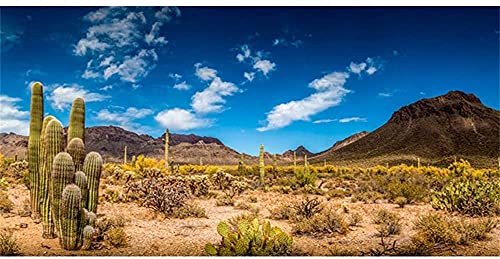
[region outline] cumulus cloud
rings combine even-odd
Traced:
[[[252,81],[253,81],[255,77],[255,73],[253,72],[244,72],[244,75],[245,79],[246,79],[251,82]]]
[[[358,122],[366,122],[367,120],[366,118],[356,117],[350,117],[348,118],[344,118],[337,120],[341,123]]]
[[[217,71],[214,69],[204,66],[203,67],[201,63],[196,63],[195,66],[196,70],[195,71],[195,75],[199,78],[204,81],[207,81],[215,79],[217,76]]]
[[[107,109],[103,109],[98,112],[96,116],[96,120],[103,121],[117,124],[119,126],[132,131],[143,133],[147,130],[147,127],[144,127],[134,121],[138,119],[141,119],[150,115],[153,114],[153,110],[144,108],[129,107],[125,111],[121,108],[117,110],[111,111]]]
[[[276,64],[268,60],[260,60],[254,63],[253,68],[257,70],[262,72],[265,76],[266,75],[271,71],[275,70]]]
[[[240,90],[234,83],[222,81],[222,78],[216,77],[203,91],[197,92],[192,96],[192,100],[191,105],[194,110],[198,113],[205,113],[222,112],[224,109],[223,104],[227,101],[222,97],[226,96],[230,96],[240,91]]]
[[[173,87],[174,89],[181,90],[188,90],[192,87],[190,85],[185,82],[187,81],[184,81],[180,83],[176,83]]]
[[[157,11],[152,8],[105,7],[89,13],[83,19],[89,23],[85,36],[78,41],[74,47],[73,51],[76,56],[86,57],[89,61],[82,77],[88,79],[96,79],[109,80],[115,76],[123,82],[136,83],[146,77],[150,71],[154,69],[159,60],[155,51],[168,43],[165,37],[161,35],[161,27],[175,17],[180,15],[179,9],[174,7],[165,7]]]
[[[267,115],[267,125],[256,129],[259,131],[264,131],[281,128],[289,125],[295,121],[310,121],[310,116],[314,115],[331,107],[339,105],[345,95],[351,92],[351,91],[343,87],[346,81],[349,77],[349,73],[343,72],[333,72],[311,82],[308,86],[316,90],[316,92],[301,100],[293,101],[275,106]]]
[[[23,135],[28,135],[29,131],[29,112],[21,110],[17,103],[22,100],[19,98],[11,97],[4,95],[0,95],[0,133],[7,133],[12,132]]]
[[[363,62],[358,64],[351,62],[349,68],[348,67],[349,72],[356,74],[359,74],[366,69],[367,65],[367,64]]]
[[[276,69],[276,64],[268,59],[265,58],[266,54],[264,52],[260,51],[255,52],[255,54],[252,54],[252,51],[247,44],[240,46],[240,53],[238,53],[236,57],[239,62],[245,62],[251,65],[254,70],[261,73],[265,76],[270,72]],[[244,76],[248,81],[252,81],[255,77],[255,72],[244,72]]]
[[[208,119],[200,118],[192,112],[184,109],[176,108],[166,110],[159,113],[155,116],[155,120],[163,126],[172,130],[179,130],[183,131],[198,128],[208,127],[212,125],[212,120]]]
[[[95,102],[102,101],[110,97],[108,96],[97,93],[90,92],[81,86],[77,84],[73,84],[71,85],[53,85],[49,88],[55,89],[48,95],[47,99],[51,102],[52,107],[59,110],[64,110],[69,107],[75,98],[80,97],[86,100],[84,102]]]

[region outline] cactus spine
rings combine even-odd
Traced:
[[[167,170],[169,170],[169,132],[168,128],[166,128],[165,137],[165,165]]]
[[[80,138],[84,144],[85,140],[85,101],[81,98],[76,98],[73,102],[70,114],[70,118],[67,137],[67,144],[74,138]]]
[[[68,153],[64,152],[60,152],[54,158],[51,178],[50,193],[51,213],[52,213],[57,232],[60,236],[62,233],[62,212],[61,208],[62,200],[61,202],[62,195],[66,185],[73,183],[75,178],[75,167],[71,157]]]
[[[42,199],[41,204],[41,208],[43,231],[42,238],[55,238],[53,216],[53,212],[51,206],[51,201],[52,199],[50,190],[54,157],[63,150],[63,128],[60,122],[52,116],[49,116],[44,119],[44,124],[48,125],[42,130],[44,133],[42,149],[43,153],[43,165],[40,178]]]
[[[87,208],[88,190],[87,178],[83,171],[77,171],[75,174],[75,183],[80,189],[82,198],[81,203],[81,208]]]
[[[42,159],[39,157],[40,143],[40,138],[42,127],[44,109],[43,100],[43,84],[37,82],[32,85],[32,91],[30,109],[30,127],[28,145],[28,158],[29,168],[30,190],[30,201],[33,219],[39,217],[40,192],[39,173],[40,175],[39,161]]]
[[[122,164],[127,164],[127,147],[125,144],[124,151],[124,163]]]
[[[263,144],[260,145],[259,160],[259,164],[260,182],[261,186],[265,186],[265,172],[264,155],[264,148]]]
[[[85,159],[83,168],[84,172],[87,177],[88,189],[88,199],[87,210],[90,212],[96,213],[98,200],[98,196],[99,182],[101,174],[102,168],[102,158],[99,153],[95,152],[90,152]]]
[[[66,152],[72,157],[75,167],[75,171],[81,171],[83,167],[83,163],[85,156],[85,147],[82,139],[81,139],[77,137],[73,137],[69,142],[66,148]]]
[[[80,226],[81,208],[81,200],[82,198],[80,188],[74,184],[68,184],[64,189],[62,194],[61,209],[61,225],[60,240],[62,245],[64,249],[69,250],[75,250],[79,248],[78,244],[80,231],[79,230]]]

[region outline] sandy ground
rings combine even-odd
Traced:
[[[23,201],[29,197],[29,192],[24,186],[18,185],[8,190],[9,198],[14,202],[15,206],[12,214],[5,214],[0,216],[0,228],[9,228],[14,229],[14,234],[22,255],[131,255],[135,256],[148,255],[175,255],[179,256],[198,255],[204,255],[204,246],[207,242],[216,243],[221,240],[216,231],[216,227],[219,222],[246,212],[229,206],[215,206],[215,199],[205,200],[201,199],[193,201],[206,210],[208,218],[166,219],[156,215],[149,209],[140,207],[133,203],[100,203],[97,212],[111,218],[116,215],[122,215],[127,221],[124,229],[128,236],[128,245],[120,248],[104,248],[100,250],[86,251],[66,251],[59,246],[58,239],[41,239],[42,225],[36,224],[28,217],[22,217],[14,213],[22,208]],[[428,205],[409,205],[402,209],[393,204],[382,203],[378,204],[350,203],[345,199],[334,199],[326,202],[341,209],[341,204],[347,204],[351,212],[359,212],[363,218],[359,226],[351,227],[351,231],[347,234],[322,237],[294,236],[294,245],[308,255],[331,255],[331,250],[340,249],[348,249],[352,251],[366,251],[372,247],[376,247],[381,238],[376,237],[376,225],[371,222],[376,211],[383,208],[396,212],[402,217],[403,228],[400,234],[390,239],[402,244],[414,233],[412,222],[420,215],[424,215],[434,210]],[[491,234],[490,240],[441,252],[446,255],[500,255],[500,230],[498,226]],[[260,208],[260,215],[267,218],[270,214],[268,209],[291,200],[302,198],[298,195],[270,193],[256,191],[247,191],[236,199],[240,201],[247,201],[250,195],[257,197],[257,203],[248,203]],[[291,233],[293,225],[287,221],[270,220],[272,225],[280,226],[285,232]],[[27,228],[21,228],[21,223],[27,223]]]

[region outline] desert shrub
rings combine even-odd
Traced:
[[[218,196],[216,200],[216,206],[234,206],[235,201],[234,200],[234,199],[224,194],[225,195]]]
[[[287,194],[291,192],[292,192],[292,188],[290,186],[284,185],[272,185],[269,190],[275,192],[284,193],[282,194]]]
[[[407,204],[409,204],[408,200],[407,199],[407,198],[399,196],[394,199],[394,203],[396,204],[401,208],[402,208]]]
[[[222,190],[228,197],[232,198],[237,195],[241,194],[244,190],[248,189],[249,187],[247,183],[238,179],[238,178],[230,174],[226,173],[221,169],[220,169],[212,176],[212,181],[214,185],[217,189]]]
[[[393,181],[388,184],[386,192],[389,199],[395,201],[395,198],[402,197],[406,199],[406,204],[411,204],[418,201],[421,201],[428,193],[427,189],[416,181],[415,180],[411,181],[415,177],[410,177],[410,180],[406,179],[402,182],[398,180]]]
[[[292,220],[292,221],[296,220],[297,214],[295,209],[288,204],[282,204],[277,207],[270,209],[270,216],[272,219],[279,220]]]
[[[5,192],[0,190],[0,213],[7,213],[11,211],[13,209],[14,205],[10,199],[8,198],[8,194]]]
[[[377,232],[378,230],[377,236],[384,237],[386,237],[392,235],[396,235],[400,233],[401,229],[401,222],[400,224],[401,219],[397,214],[390,212],[386,210],[383,209],[378,211],[375,217],[373,222],[378,225],[377,228]]]
[[[175,209],[183,207],[191,194],[185,184],[181,182],[170,182],[153,178],[149,179],[144,179],[127,186],[127,195],[132,200],[136,200],[139,204],[141,206],[147,207],[164,214],[169,217],[172,216]]]
[[[158,178],[162,176],[167,174],[164,160],[159,161],[153,158],[148,158],[143,155],[139,155],[133,163],[127,164],[122,165],[122,171],[131,171],[137,174],[141,178]]]
[[[250,195],[252,196],[248,196],[248,201],[252,203],[257,203],[258,202],[258,198],[256,196]]]
[[[294,228],[294,233],[297,234],[313,235],[336,234],[344,234],[348,232],[348,224],[342,215],[339,214],[330,208],[325,210],[320,213],[315,215],[310,218],[306,218],[296,224]]]
[[[373,203],[383,198],[383,196],[381,193],[373,191],[369,191],[367,192],[357,193],[351,198],[351,202],[363,201],[364,203],[368,204]]]
[[[500,180],[474,179],[463,177],[452,181],[447,185],[443,187],[440,191],[433,194],[431,203],[433,208],[450,211],[456,211],[462,214],[473,216],[478,215],[482,216],[500,213]]]
[[[322,205],[321,201],[317,198],[309,199],[311,198],[307,197],[306,198],[300,201],[294,202],[296,203],[291,204],[291,206],[295,211],[298,218],[310,218],[321,211],[322,209]]]
[[[1,177],[3,178],[0,178],[0,190],[7,190],[7,189],[10,185],[6,178],[5,177]]]
[[[349,226],[358,226],[361,221],[362,221],[362,217],[360,213],[355,212],[351,214],[350,215],[348,221]]]
[[[121,191],[115,188],[106,188],[104,191],[103,196],[104,200],[109,202],[112,203],[124,202],[126,201],[126,197],[121,193]]]
[[[211,185],[209,177],[206,175],[192,175],[185,177],[186,181],[185,182],[188,187],[190,190],[191,194],[195,196],[196,197],[206,196],[208,193]]]
[[[232,227],[224,222],[220,222],[217,227],[217,231],[222,238],[222,240],[219,245],[207,244],[205,248],[206,253],[210,255],[233,256],[283,256],[292,254],[292,247],[293,241],[292,237],[283,232],[280,228],[271,226],[268,221],[260,225],[258,219],[252,220],[254,221],[242,220],[238,223],[236,228]]]
[[[342,189],[330,189],[326,194],[328,198],[342,198],[350,196],[352,193],[352,192]]]
[[[175,208],[172,213],[172,217],[176,218],[183,219],[191,217],[198,218],[208,218],[206,214],[206,213],[205,209],[195,204],[192,204],[188,203],[183,206],[178,208]]]
[[[314,173],[308,170],[302,169],[298,169],[297,171],[296,169],[295,177],[294,181],[296,185],[297,185],[300,187],[304,187],[307,185],[312,185],[314,186],[316,179],[316,177]]]
[[[121,247],[126,246],[127,242],[127,235],[124,230],[123,227],[113,227],[106,232],[107,240],[112,246],[117,247]]]
[[[0,229],[0,256],[12,256],[19,255],[19,248],[15,238],[13,236],[13,231],[11,230],[4,229]]]

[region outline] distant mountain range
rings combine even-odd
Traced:
[[[458,91],[452,91],[444,95],[421,100],[400,109],[394,113],[387,123],[370,133],[365,131],[354,134],[341,141],[337,141],[330,149],[314,154],[301,145],[294,150],[289,150],[277,156],[278,164],[290,164],[293,160],[293,152],[295,151],[298,160],[302,160],[305,154],[309,157],[311,163],[330,163],[342,165],[368,165],[388,163],[415,163],[418,156],[423,163],[445,165],[457,158],[467,158],[475,165],[484,166],[494,166],[500,154],[500,111],[484,106],[476,96]],[[157,139],[145,134],[139,135],[116,126],[98,126],[86,128],[86,148],[88,152],[93,151],[100,152],[106,162],[119,162],[123,160],[124,148],[126,145],[129,158],[142,154],[150,157],[163,158],[164,150],[164,134]],[[224,145],[218,138],[170,133],[170,154],[174,162],[197,164],[201,163],[222,165],[238,164],[241,154]],[[10,133],[0,133],[0,152],[8,157],[16,155],[21,158],[25,157],[28,137]],[[245,164],[258,164],[258,156],[243,155]],[[266,152],[265,157],[266,164],[272,164],[272,155]]]

